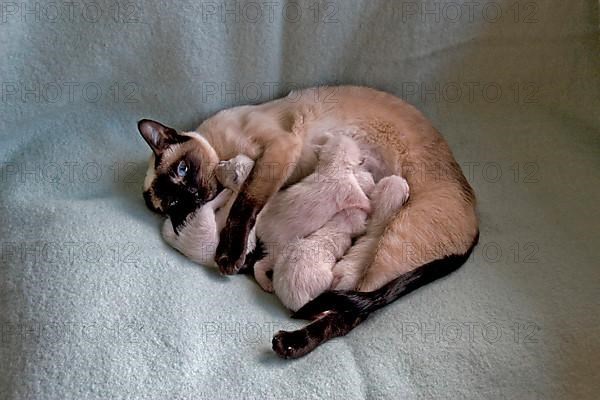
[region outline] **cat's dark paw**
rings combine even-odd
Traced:
[[[245,251],[246,247],[244,244],[247,240],[246,230],[237,230],[231,233],[227,226],[223,231],[228,230],[221,233],[220,241],[217,247],[215,261],[218,266],[221,273],[225,275],[234,275],[241,269],[245,262]]]
[[[226,225],[222,230],[219,236],[219,242],[217,246],[215,260],[221,273],[227,275],[232,275],[238,272],[245,263],[248,238],[256,219],[256,216],[261,208],[242,191],[238,195],[230,211]]]
[[[225,254],[216,258],[216,262],[219,268],[219,271],[224,275],[233,275],[239,272],[239,271],[243,266],[245,262],[245,257],[241,256],[239,259],[235,260],[227,254]]]
[[[281,357],[287,359],[300,357],[311,351],[309,338],[304,330],[292,331],[294,332],[282,331],[278,331],[274,336],[272,340],[272,349]]]

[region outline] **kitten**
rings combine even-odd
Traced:
[[[162,230],[163,237],[167,243],[179,251],[191,260],[199,264],[212,267],[217,267],[214,258],[219,239],[219,234],[226,222],[230,209],[241,186],[250,173],[254,164],[253,160],[244,155],[238,155],[230,160],[220,162],[215,170],[216,177],[225,188],[212,200],[206,203],[188,215],[183,224],[177,227],[177,232],[170,217],[165,220]],[[248,240],[253,241],[252,236]],[[254,247],[250,243],[249,248]]]
[[[372,262],[378,241],[388,223],[408,199],[409,195],[409,187],[407,181],[403,178],[395,175],[391,175],[379,181],[371,194],[371,200],[373,212],[368,220],[366,233],[357,240],[350,250],[333,268],[333,281],[330,289],[343,290],[351,290],[356,287],[366,266]]]
[[[355,287],[369,258],[386,224],[407,200],[409,195],[409,188],[406,180],[398,176],[389,176],[378,182],[373,191],[369,191],[373,213],[367,220],[367,212],[357,208],[350,208],[340,212],[320,229],[308,237],[291,242],[273,273],[273,286],[275,292],[285,306],[294,312],[327,289],[336,289],[341,285],[345,285],[351,289]],[[349,253],[345,254],[355,237],[365,232],[365,226],[368,222],[368,232],[360,237]]]
[[[254,266],[255,279],[264,290],[271,292],[273,288],[267,273],[280,263],[279,259],[282,249],[296,239],[303,238],[315,232],[329,221],[337,213],[345,209],[354,208],[370,211],[370,201],[361,187],[355,173],[361,162],[361,152],[354,140],[342,135],[329,138],[319,151],[319,159],[316,171],[298,183],[274,195],[259,215],[256,225],[256,234],[266,248],[267,256],[257,262]]]
[[[332,268],[348,249],[351,245],[353,238],[363,233],[366,227],[367,213],[364,209],[356,208],[348,208],[339,212],[321,228],[314,233],[306,237],[292,241],[282,252],[273,270],[273,289],[277,296],[288,309],[296,311],[305,304],[326,290],[330,288],[333,280]]]

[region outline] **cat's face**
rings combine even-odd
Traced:
[[[219,160],[214,150],[205,139],[195,132],[178,133],[173,129],[151,120],[140,120],[137,125],[142,136],[153,151],[144,183],[144,198],[148,207],[155,212],[168,215],[171,219],[175,229],[184,221],[187,215],[215,197],[219,189],[219,185],[214,172]]]

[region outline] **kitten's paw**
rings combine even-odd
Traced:
[[[242,154],[241,154],[229,160],[220,161],[215,169],[215,175],[222,185],[233,190],[238,190],[241,185],[248,177],[254,165],[254,161],[248,157]]]
[[[274,336],[272,340],[272,347],[276,354],[285,359],[296,358],[300,357],[310,352],[309,341],[306,330],[299,330],[294,332],[282,331],[278,331]]]

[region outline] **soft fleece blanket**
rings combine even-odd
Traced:
[[[596,399],[600,390],[599,223],[600,112],[598,3],[594,1],[340,1],[130,1],[87,0],[82,2],[0,2],[0,244],[0,399],[126,399],[333,398],[344,399]],[[202,119],[225,107],[274,99],[292,88],[334,83],[363,84],[393,92],[419,107],[445,135],[479,198],[481,241],[468,263],[457,272],[410,295],[379,312],[346,337],[333,340],[299,361],[279,360],[270,349],[271,336],[277,329],[298,327],[278,301],[244,276],[225,277],[188,261],[160,240],[160,219],[145,208],[140,191],[149,150],[136,131],[136,120],[147,116],[181,129],[193,129]]]

